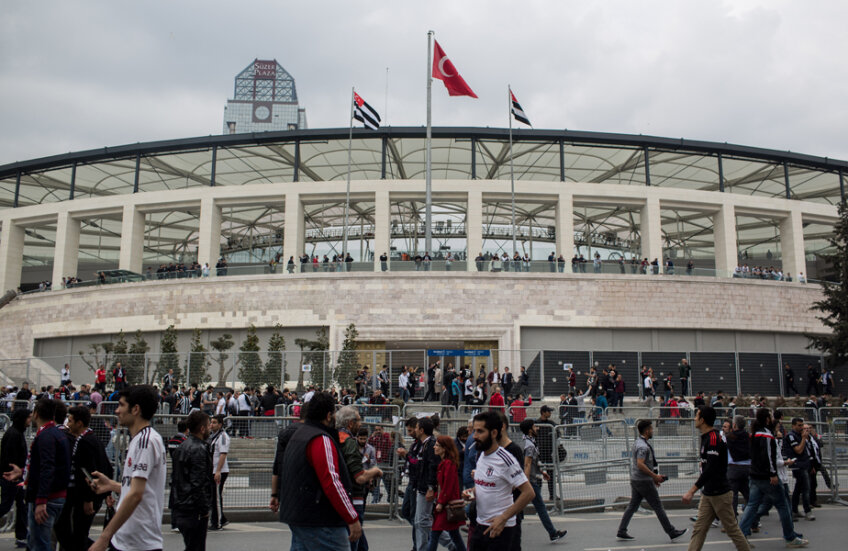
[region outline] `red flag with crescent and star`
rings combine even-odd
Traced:
[[[460,75],[451,61],[440,46],[438,42],[434,40],[435,47],[433,61],[432,74],[433,78],[442,80],[449,93],[450,96],[469,96],[474,98],[478,97]]]

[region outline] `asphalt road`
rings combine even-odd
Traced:
[[[551,544],[537,517],[531,515],[525,518],[522,543],[522,549],[536,549],[540,546],[555,546],[563,549],[587,551],[682,551],[688,547],[688,535],[677,543],[670,543],[653,514],[638,512],[630,523],[629,532],[637,539],[629,542],[616,541],[615,535],[622,511],[576,514],[553,517],[553,522],[558,529],[568,529],[568,535],[561,543]],[[223,530],[209,533],[206,546],[209,551],[237,551],[247,549],[253,551],[288,550],[290,543],[290,533],[284,525],[277,523],[232,523]],[[815,510],[817,521],[798,521],[795,528],[811,541],[809,549],[845,549],[845,526],[848,521],[848,508],[837,505],[828,505]],[[371,550],[404,551],[411,549],[411,527],[404,522],[380,520],[366,523],[366,532]],[[772,511],[771,515],[763,519],[763,528],[750,539],[757,551],[785,549],[776,512]],[[710,551],[719,551],[735,549],[729,539],[717,528],[712,528],[703,549]],[[668,511],[673,524],[679,528],[691,528],[690,517],[696,509]],[[170,528],[166,525],[164,550],[177,551],[184,549],[181,536],[170,532]],[[0,534],[0,550],[14,549],[12,534]]]

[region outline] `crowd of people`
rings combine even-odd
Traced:
[[[790,272],[784,272],[780,269],[772,266],[767,267],[763,266],[756,266],[750,267],[746,264],[736,266],[733,273],[733,278],[757,279],[779,281],[791,282],[794,280]],[[803,283],[807,283],[807,280],[803,272],[799,272],[796,282]]]
[[[368,495],[372,504],[400,492],[404,499],[401,514],[413,527],[411,536],[414,550],[435,549],[439,544],[456,549],[520,549],[523,510],[531,502],[552,542],[560,540],[566,532],[553,526],[542,497],[546,481],[550,500],[555,496],[551,465],[568,454],[562,445],[554,446],[555,409],[543,404],[536,419],[529,415],[526,368],[515,380],[508,368],[474,371],[433,362],[425,369],[403,366],[393,398],[387,398],[390,384],[387,366],[372,374],[367,366],[357,370],[352,387],[326,391],[311,385],[301,394],[269,385],[231,390],[178,385],[172,370],[163,375],[160,386],[130,385],[120,361],[112,367],[113,391],[106,391],[106,367],[98,366],[94,385],[73,386],[68,364],[62,369],[60,385],[33,392],[27,384],[8,388],[0,406],[12,419],[0,445],[0,464],[3,474],[0,516],[15,507],[17,545],[35,550],[49,548],[53,537],[65,549],[161,549],[161,524],[166,482],[170,485],[169,500],[173,530],[181,532],[187,549],[204,549],[207,531],[226,527],[223,494],[229,472],[228,457],[232,438],[252,438],[250,417],[276,416],[280,405],[299,420],[279,432],[274,463],[270,505],[291,528],[295,544],[307,547],[320,539],[327,548],[368,549],[363,524]],[[747,536],[758,530],[760,519],[772,505],[778,510],[787,546],[800,547],[808,544],[791,524],[799,519],[814,520],[818,474],[830,486],[815,425],[798,418],[785,431],[779,410],[772,412],[763,396],[751,404],[752,430],[746,431],[746,417],[735,416],[714,432],[717,409],[737,406],[733,397],[697,393],[689,404],[691,368],[684,358],[678,366],[682,393],[676,398],[671,375],[664,379],[664,405],[669,418],[692,417],[702,433],[702,474],[684,501],[700,490],[702,498],[689,549],[700,549],[706,530],[718,518],[739,549],[747,549]],[[588,370],[585,390],[578,390],[574,369],[567,370],[569,392],[560,396],[559,423],[572,424],[579,418],[601,419],[605,412],[621,406],[626,388],[615,364]],[[656,490],[664,481],[651,446],[652,423],[642,421],[631,455],[631,499],[616,536],[629,541],[628,523],[643,499],[652,507],[672,542],[687,532],[670,524]],[[441,434],[439,415],[406,418],[407,446],[378,406],[392,404],[401,409],[416,393],[427,402],[478,404],[470,421],[453,435]],[[93,415],[102,401],[117,401],[116,420],[131,434],[123,466],[116,464],[116,454],[94,432]],[[156,411],[182,416],[175,435],[166,443],[149,423]],[[809,408],[827,404],[815,393],[832,391],[827,375],[810,366]],[[91,521],[105,503],[110,519],[98,541],[89,540]],[[386,422],[366,428],[362,415],[376,414]],[[37,432],[28,450],[24,435],[33,421]],[[522,442],[511,441],[508,426],[519,426]],[[644,365],[641,374],[654,385],[651,369]],[[788,476],[795,478],[794,493],[788,495]],[[172,464],[167,478],[166,448]],[[389,468],[397,454],[400,469]],[[304,506],[303,494],[316,496]],[[747,506],[739,512],[740,494]]]

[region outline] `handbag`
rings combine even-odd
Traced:
[[[465,502],[461,498],[456,500],[452,500],[447,504],[445,508],[447,521],[450,523],[464,523],[467,519],[465,511]]]

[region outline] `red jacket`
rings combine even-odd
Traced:
[[[496,406],[503,407],[505,404],[503,396],[500,392],[496,392],[491,396],[489,404],[491,406]]]
[[[449,523],[447,520],[447,514],[445,509],[448,503],[453,500],[460,499],[460,494],[458,472],[457,466],[452,461],[446,460],[442,460],[439,464],[437,474],[438,491],[436,503],[442,504],[443,508],[442,512],[435,512],[432,526],[432,530],[450,531],[458,528],[464,525],[464,522],[456,523]]]
[[[532,403],[532,398],[529,398],[526,404],[523,400],[517,399],[513,401],[510,410],[514,423],[520,423],[527,418],[527,409]]]

